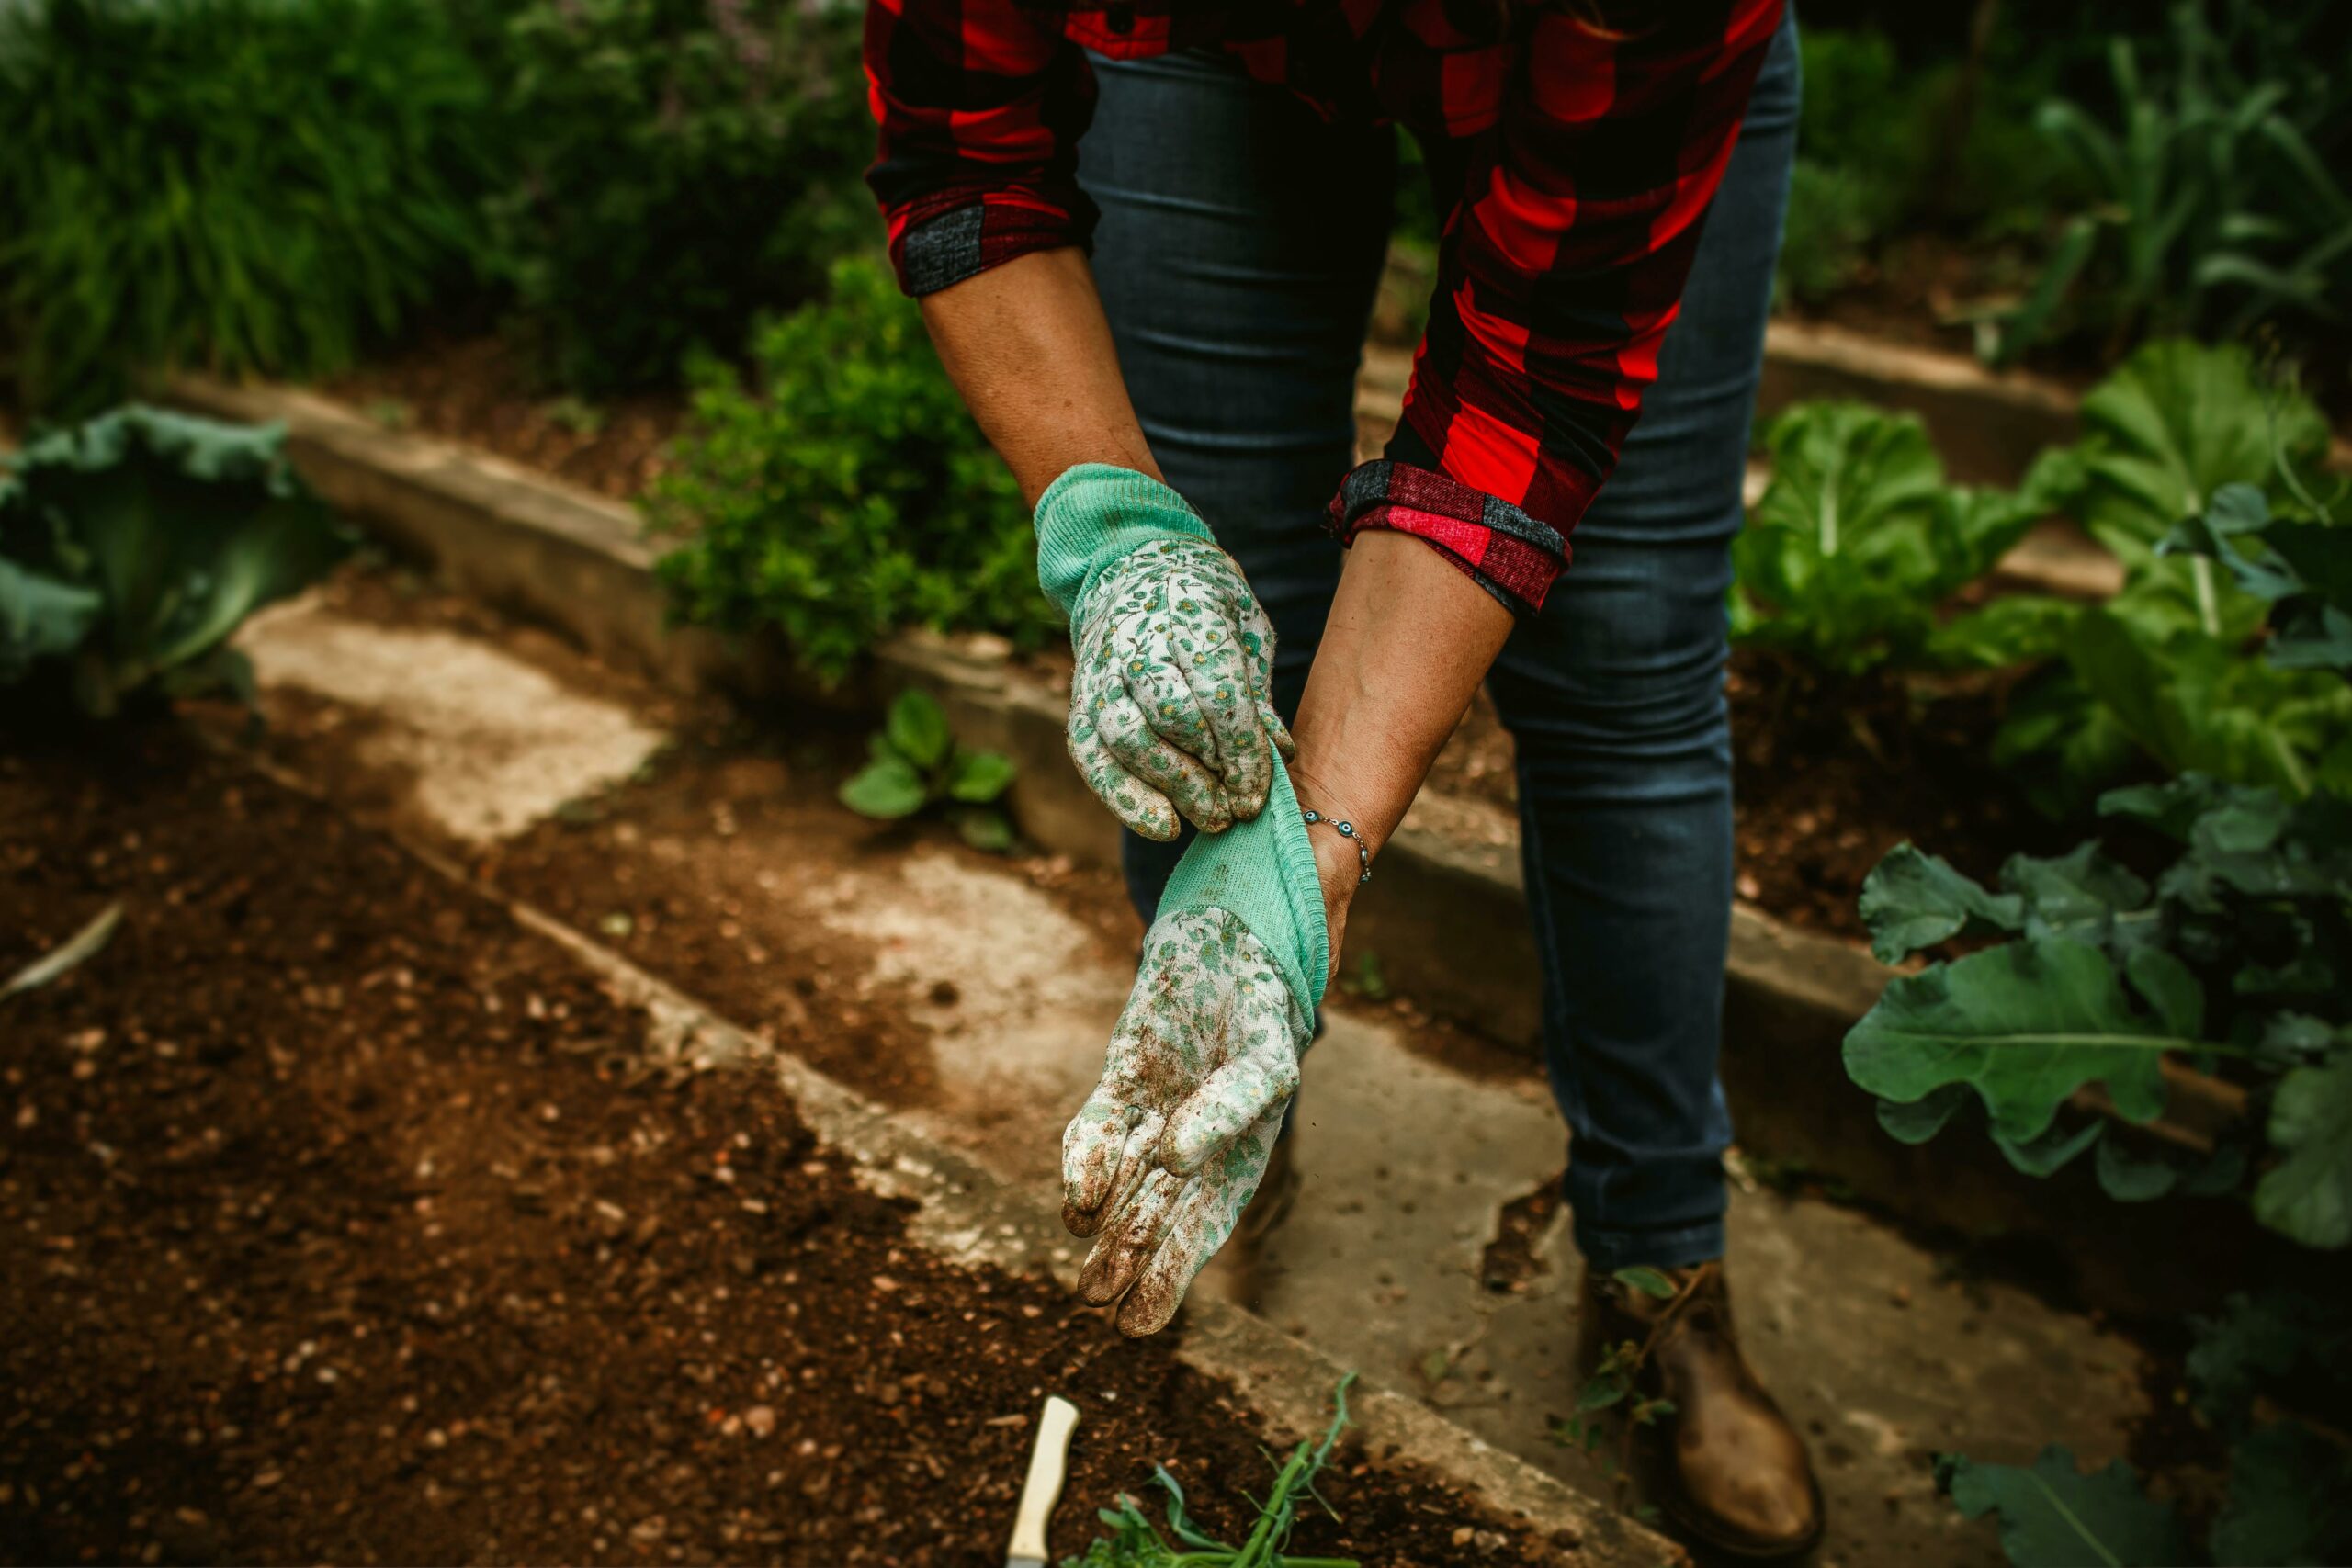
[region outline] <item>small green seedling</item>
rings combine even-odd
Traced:
[[[1346,1395],[1356,1376],[1350,1371],[1335,1390],[1335,1418],[1317,1447],[1301,1441],[1281,1467],[1247,1541],[1237,1550],[1201,1531],[1189,1516],[1180,1483],[1162,1467],[1155,1467],[1153,1481],[1168,1494],[1167,1525],[1179,1544],[1170,1546],[1145,1513],[1137,1497],[1122,1493],[1115,1507],[1099,1510],[1097,1517],[1115,1533],[1096,1539],[1083,1555],[1064,1559],[1063,1568],[1361,1568],[1355,1559],[1291,1557],[1283,1551],[1294,1524],[1299,1497],[1305,1495],[1331,1512],[1312,1486],[1348,1422]]]
[[[838,798],[854,811],[874,819],[889,820],[910,817],[932,806],[944,804],[966,842],[977,849],[1000,853],[1009,852],[1016,840],[1010,821],[996,804],[1015,777],[1015,765],[1000,752],[967,750],[956,744],[943,709],[928,694],[910,689],[894,701],[883,728],[869,738],[870,762],[842,786]]]
[[[1646,1508],[1631,1506],[1630,1447],[1634,1433],[1675,1413],[1677,1407],[1669,1399],[1644,1397],[1635,1392],[1635,1382],[1655,1345],[1628,1339],[1603,1347],[1600,1359],[1580,1389],[1575,1415],[1551,1423],[1548,1435],[1555,1443],[1589,1454],[1599,1448],[1606,1434],[1602,1413],[1620,1409],[1623,1421],[1620,1455],[1615,1458],[1603,1454],[1595,1457],[1616,1483],[1619,1508],[1646,1517]],[[1615,1269],[1611,1277],[1619,1283],[1658,1300],[1672,1301],[1678,1291],[1672,1280],[1662,1271],[1645,1265]]]

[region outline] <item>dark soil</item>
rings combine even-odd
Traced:
[[[1803,677],[1767,653],[1735,649],[1728,676],[1735,751],[1735,807],[1739,896],[1793,924],[1850,937],[1864,934],[1854,907],[1864,878],[1887,851],[1908,838],[1942,855],[1971,874],[1990,875],[2011,852],[2055,852],[2081,836],[2041,816],[1989,756],[2002,694],[1990,687],[1960,690],[1924,703],[1892,683],[1837,694],[1805,684]],[[1512,742],[1482,692],[1431,773],[1431,785],[1515,806]]]
[[[1239,1531],[1238,1489],[1262,1486],[1261,1431],[1220,1386],[1178,1366],[1170,1337],[1130,1344],[1048,1283],[950,1267],[907,1243],[904,1207],[866,1193],[763,1074],[649,1072],[636,1052],[644,1022],[553,949],[364,829],[161,730],[0,750],[0,975],[55,945],[110,902],[126,909],[114,942],[63,980],[0,1003],[0,1066],[11,1130],[0,1157],[0,1549],[9,1561],[998,1562],[1042,1393],[1067,1391],[1085,1408],[1057,1539],[1067,1549],[1086,1534],[1084,1509],[1168,1463],[1213,1529]],[[1474,1517],[1447,1492],[1353,1455],[1323,1486],[1346,1522],[1303,1521],[1297,1547],[1388,1563],[1522,1562],[1552,1552]]]
[[[632,500],[662,471],[665,448],[684,417],[685,397],[677,391],[640,395],[608,405],[593,405],[536,388],[527,366],[509,344],[495,336],[425,341],[401,355],[332,380],[323,389],[383,423],[467,442],[618,500]]]

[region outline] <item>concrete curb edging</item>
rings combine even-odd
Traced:
[[[830,692],[797,675],[776,643],[673,626],[632,509],[497,457],[436,439],[388,431],[336,401],[306,391],[181,378],[172,400],[210,416],[286,426],[289,457],[324,499],[434,570],[453,589],[562,632],[600,658],[679,689],[721,689],[752,703],[871,709],[888,691],[919,686],[941,699],[960,738],[1010,755],[1020,771],[1010,806],[1023,835],[1046,850],[1095,864],[1116,864],[1117,829],[1065,758],[1065,697],[1005,657],[998,639],[904,633],[877,649],[869,676]],[[1847,1080],[1840,1059],[1844,1033],[1874,1003],[1889,975],[1859,947],[1792,929],[1744,904],[1733,911],[1721,1072],[1747,1147],[1769,1151],[1776,1164],[1820,1172],[1914,1221],[1978,1235],[2018,1233],[2060,1237],[2075,1255],[2086,1295],[2112,1302],[2164,1301],[2189,1263],[2147,1208],[2119,1212],[2098,1193],[2083,1162],[2048,1181],[2013,1172],[1984,1139],[1900,1145],[1878,1126],[1873,1101]],[[1378,953],[1390,982],[1435,1011],[1532,1054],[1541,1032],[1538,975],[1511,814],[1486,801],[1425,796],[1385,848],[1381,874],[1351,915],[1351,941]],[[2193,1143],[2235,1113],[2202,1082],[2182,1083],[2171,1132]]]
[[[819,1138],[854,1159],[864,1181],[879,1192],[916,1202],[909,1231],[916,1241],[954,1262],[1049,1277],[1074,1290],[1081,1260],[1054,1213],[955,1152],[931,1142],[880,1106],[790,1055],[761,1043],[747,1032],[560,919],[482,884],[431,849],[394,834],[401,850],[468,895],[492,902],[521,926],[555,942],[650,1016],[645,1048],[688,1069],[748,1068],[774,1073]],[[1606,1568],[1688,1568],[1684,1550],[1636,1520],[1468,1432],[1418,1401],[1360,1379],[1351,1401],[1351,1433],[1374,1455],[1404,1458],[1479,1499],[1499,1518],[1531,1531],[1545,1554],[1531,1562]],[[1180,1359],[1196,1370],[1226,1382],[1291,1441],[1318,1434],[1329,1419],[1329,1396],[1345,1369],[1240,1306],[1202,1296],[1187,1303],[1181,1322]],[[324,798],[301,777],[243,753],[233,753],[247,765],[312,800]],[[1063,1514],[1066,1534],[1081,1515]]]

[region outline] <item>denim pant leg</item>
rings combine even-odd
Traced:
[[[1615,474],[1573,535],[1573,558],[1541,615],[1517,628],[1489,679],[1502,717],[1516,738],[1525,879],[1544,971],[1546,1064],[1572,1139],[1566,1189],[1580,1248],[1592,1267],[1679,1266],[1722,1255],[1724,1195],[1720,1158],[1732,1132],[1716,1071],[1733,875],[1732,767],[1725,692],[1727,549],[1742,521],[1741,484],[1793,146],[1799,85],[1793,17],[1770,51],[1693,264],[1679,315],[1663,344],[1659,373]]]
[[[1385,249],[1394,177],[1394,134],[1387,127],[1329,125],[1283,89],[1253,82],[1231,58],[1205,51],[1132,62],[1092,61],[1101,94],[1093,123],[1080,146],[1079,179],[1102,209],[1092,264],[1126,382],[1149,446],[1170,484],[1198,510],[1244,571],[1276,630],[1275,699],[1285,718],[1295,713],[1337,583],[1342,553],[1322,527],[1323,510],[1353,457],[1355,372]],[[1192,830],[1167,845],[1125,834],[1123,861],[1132,901],[1148,922]]]

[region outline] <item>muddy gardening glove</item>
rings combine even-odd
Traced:
[[[1035,513],[1041,586],[1069,615],[1075,663],[1068,731],[1069,750],[1091,790],[1126,824],[1147,839],[1174,840],[1180,815],[1208,834],[1258,816],[1266,805],[1277,750],[1287,758],[1293,741],[1271,703],[1273,631],[1238,567],[1215,543],[1207,527],[1176,491],[1139,472],[1092,463],[1065,471],[1040,498]]]
[[[1264,813],[1221,834],[1196,838],[1170,879],[1149,932],[1132,995],[1113,1032],[1102,1081],[1064,1134],[1064,1223],[1074,1235],[1098,1238],[1080,1277],[1080,1295],[1098,1305],[1122,1298],[1116,1324],[1127,1335],[1151,1334],[1169,1322],[1193,1280],[1230,1235],[1262,1176],[1298,1081],[1299,1064],[1329,974],[1328,937],[1315,858],[1285,769],[1276,761]]]

